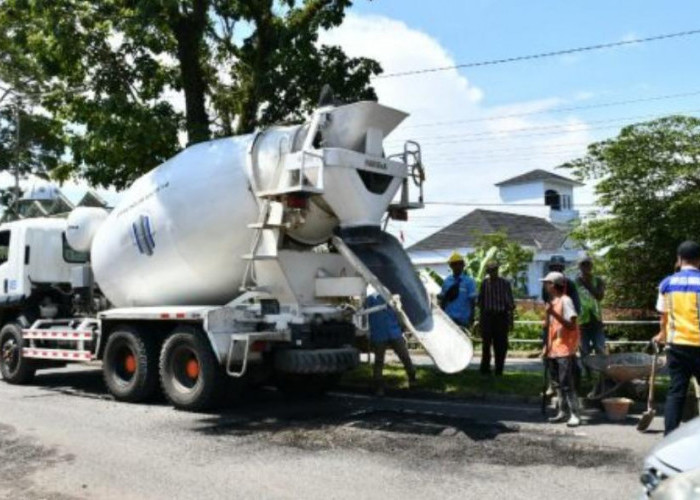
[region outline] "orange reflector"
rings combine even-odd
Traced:
[[[250,349],[254,352],[259,352],[264,351],[267,345],[266,341],[262,341],[258,340],[260,341],[254,341],[251,345]]]
[[[135,373],[136,369],[136,362],[134,354],[130,354],[125,357],[124,362],[124,368],[127,373],[131,374]]]
[[[198,378],[200,371],[199,364],[196,359],[191,359],[187,361],[185,369],[186,373],[189,378],[194,379]]]
[[[308,206],[308,197],[302,194],[289,194],[286,198],[286,203],[287,207],[291,208],[302,209],[306,209]]]

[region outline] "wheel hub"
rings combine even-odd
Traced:
[[[136,371],[136,360],[133,354],[130,353],[125,356],[124,361],[124,369],[127,374],[134,374]]]
[[[185,371],[188,377],[192,379],[197,379],[199,375],[200,371],[199,362],[195,359],[191,359],[186,362]]]
[[[18,347],[16,341],[13,339],[8,339],[2,346],[2,358],[3,362],[7,364],[10,369],[13,369],[16,364],[18,360]]]

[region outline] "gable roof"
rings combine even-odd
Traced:
[[[408,248],[407,251],[441,250],[448,250],[473,247],[480,235],[503,232],[512,240],[522,245],[543,251],[559,249],[567,239],[568,233],[558,228],[545,219],[538,217],[477,209]]]
[[[578,181],[541,169],[537,169],[500,182],[495,184],[497,187],[540,181],[550,180],[568,184],[575,186],[583,186],[584,184]]]

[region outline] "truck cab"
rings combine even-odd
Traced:
[[[87,254],[73,250],[68,244],[65,236],[66,220],[54,218],[33,218],[0,224],[0,312],[3,324],[9,321],[17,321],[25,325],[45,315],[70,316],[71,301],[66,299],[65,294],[71,293],[74,269],[84,267],[88,259]]]

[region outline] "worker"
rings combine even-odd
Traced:
[[[384,387],[383,370],[386,350],[391,347],[402,363],[408,377],[408,385],[410,390],[416,387],[416,372],[411,360],[399,321],[394,310],[387,305],[383,297],[376,293],[371,293],[366,299],[366,307],[371,308],[379,306],[387,306],[369,314],[370,341],[374,356],[373,376],[375,393],[380,397],[384,395]]]
[[[486,270],[487,276],[482,282],[478,297],[478,302],[480,314],[480,325],[482,336],[482,355],[480,367],[480,372],[487,376],[490,372],[491,345],[493,345],[495,364],[495,375],[500,377],[503,373],[504,365],[508,347],[508,332],[513,328],[513,315],[515,307],[511,285],[508,281],[499,276],[499,262],[490,260],[487,264]]]
[[[566,259],[560,255],[552,255],[548,263],[548,272],[558,272],[565,276],[565,288],[564,293],[571,298],[577,315],[580,315],[581,311],[580,299],[576,287],[575,282],[569,278],[564,274],[566,266]],[[576,386],[579,387],[581,378],[581,368],[577,362],[574,367],[574,377],[576,382]],[[541,295],[543,301],[546,305],[550,302],[551,298],[545,285],[543,285]],[[544,346],[547,336],[548,328],[545,320],[542,331],[542,345]],[[550,386],[547,391],[547,395],[553,395],[554,389]]]
[[[693,241],[685,241],[677,249],[677,260],[681,270],[661,281],[657,303],[657,310],[661,313],[660,332],[653,338],[656,342],[667,345],[667,364],[670,377],[670,386],[667,394],[664,414],[666,435],[680,425],[687,392],[691,377],[695,377],[696,381],[700,382],[700,245]]]
[[[581,336],[581,355],[582,359],[594,352],[601,355],[606,353],[604,326],[602,320],[602,311],[600,303],[604,298],[605,286],[603,279],[593,274],[593,262],[590,256],[585,256],[579,262],[579,274],[574,281],[580,300],[580,308],[579,325]],[[587,368],[587,373],[590,379],[590,370]]]
[[[555,423],[566,422],[568,427],[577,427],[580,423],[580,410],[574,382],[574,367],[576,363],[576,353],[579,345],[580,337],[577,324],[577,315],[571,298],[565,294],[566,284],[566,278],[561,272],[551,272],[542,280],[551,298],[546,307],[546,313],[548,317],[548,332],[546,344],[543,350],[543,355],[548,363],[549,372],[557,397],[557,415],[548,421]]]
[[[438,297],[442,308],[451,319],[460,326],[465,327],[471,326],[477,297],[476,283],[465,271],[465,262],[463,256],[456,252],[454,252],[447,261],[452,273],[445,278],[440,295]]]

